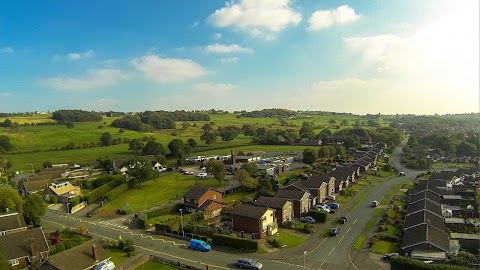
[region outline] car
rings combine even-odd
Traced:
[[[316,221],[313,217],[307,216],[306,217],[302,217],[301,216],[300,221],[307,223],[315,223]]]
[[[186,175],[193,175],[193,172],[188,171],[184,171],[183,174]]]
[[[378,205],[378,201],[374,200],[371,205],[373,206],[371,207],[377,207]]]
[[[243,258],[241,258],[237,260],[237,265],[241,268],[251,269],[258,270],[262,269],[263,265],[259,262],[255,261],[251,259]]]
[[[392,257],[399,256],[399,253],[387,253],[389,254],[385,254],[383,257],[384,260],[389,261],[390,261]]]
[[[211,250],[211,246],[209,245],[205,242],[201,240],[195,239],[191,239],[189,243],[190,243],[190,248],[193,249],[197,250],[204,251],[206,252]]]
[[[331,210],[330,209],[327,205],[323,205],[319,204],[321,205],[316,205],[316,207],[320,210],[324,211],[328,213],[330,213]]]
[[[209,175],[206,173],[199,173],[195,176],[201,178],[205,178]]]
[[[335,227],[336,228],[332,228],[330,232],[330,235],[333,236],[337,236],[337,235],[339,232],[339,228]]]
[[[329,209],[339,209],[340,207],[341,206],[337,203],[331,203],[327,205],[331,208]]]
[[[339,219],[339,223],[341,224],[345,224],[347,221],[347,217],[342,217]]]
[[[334,195],[329,195],[325,197],[327,200],[336,200],[336,196]]]
[[[406,173],[402,171],[402,172],[399,173],[399,176],[406,176]]]

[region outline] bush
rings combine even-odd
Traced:
[[[258,249],[258,242],[251,239],[240,238],[236,237],[232,237],[227,235],[217,234],[213,234],[212,237],[212,243],[215,245],[220,245],[227,246],[240,249],[243,249],[256,252]]]
[[[287,229],[294,229],[294,223],[292,221],[288,221],[284,223],[283,222],[283,227]]]
[[[118,186],[106,193],[104,197],[107,201],[111,201],[116,198],[118,197],[127,191],[128,191],[129,187],[128,187],[127,183],[124,183]]]
[[[274,246],[278,248],[282,248],[280,247],[284,246],[284,242],[280,240],[273,238],[269,238],[267,241]]]
[[[420,260],[402,256],[396,256],[391,258],[391,270],[413,270],[411,269],[419,270],[464,270],[473,269],[467,267],[442,264],[427,264]]]
[[[374,241],[381,240],[390,242],[395,243],[401,242],[398,236],[393,235],[386,233],[377,233],[372,237],[372,241]]]
[[[328,213],[324,211],[314,208],[313,208],[309,210],[308,215],[308,216],[312,216],[317,222],[321,222],[324,223],[327,219],[327,217]]]
[[[94,190],[85,196],[86,201],[87,200],[88,204],[92,204],[101,198],[107,193],[118,186],[122,184],[125,180],[125,179],[123,175],[119,175],[109,182],[105,184]]]
[[[311,234],[315,232],[315,227],[311,224],[308,223],[304,225],[303,231],[306,233]]]
[[[70,205],[70,209],[75,206],[79,204],[81,201],[81,197],[79,196],[75,196],[77,197],[74,197],[70,199],[69,200]]]
[[[50,200],[52,204],[54,204],[58,203],[58,197],[56,196],[51,196]]]
[[[177,205],[174,205],[167,207],[150,211],[146,213],[147,217],[145,218],[150,219],[156,217],[174,212],[178,212],[181,207],[181,205],[179,204],[175,204]]]

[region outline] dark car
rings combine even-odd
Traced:
[[[390,261],[392,257],[399,256],[399,253],[387,253],[389,254],[385,254],[383,257],[384,260],[389,261]]]
[[[332,230],[331,228],[330,235],[333,236],[337,236],[337,235],[339,232],[339,228],[333,228]]]
[[[345,224],[347,221],[347,217],[342,217],[339,219],[339,223],[341,224]]]
[[[301,216],[300,221],[307,223],[315,223],[316,221],[313,217],[307,216],[306,217],[302,217]]]
[[[240,268],[244,268],[258,270],[262,269],[263,265],[260,263],[256,261],[249,259],[243,258],[241,258],[237,260],[237,264]]]
[[[339,209],[340,207],[341,206],[337,203],[331,203],[327,205],[331,208],[329,209]]]

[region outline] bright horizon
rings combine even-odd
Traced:
[[[60,109],[76,109],[100,111],[193,110],[257,110],[266,108],[342,112],[357,114],[451,114],[479,112],[479,31],[479,1],[411,0],[371,1],[243,0],[223,1],[174,0],[137,2],[127,1],[80,1],[25,1],[0,1],[0,112],[53,111]]]

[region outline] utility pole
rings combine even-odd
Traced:
[[[183,217],[182,210],[184,209],[179,209],[181,216],[181,225],[182,235],[184,239],[185,237],[183,222]]]

